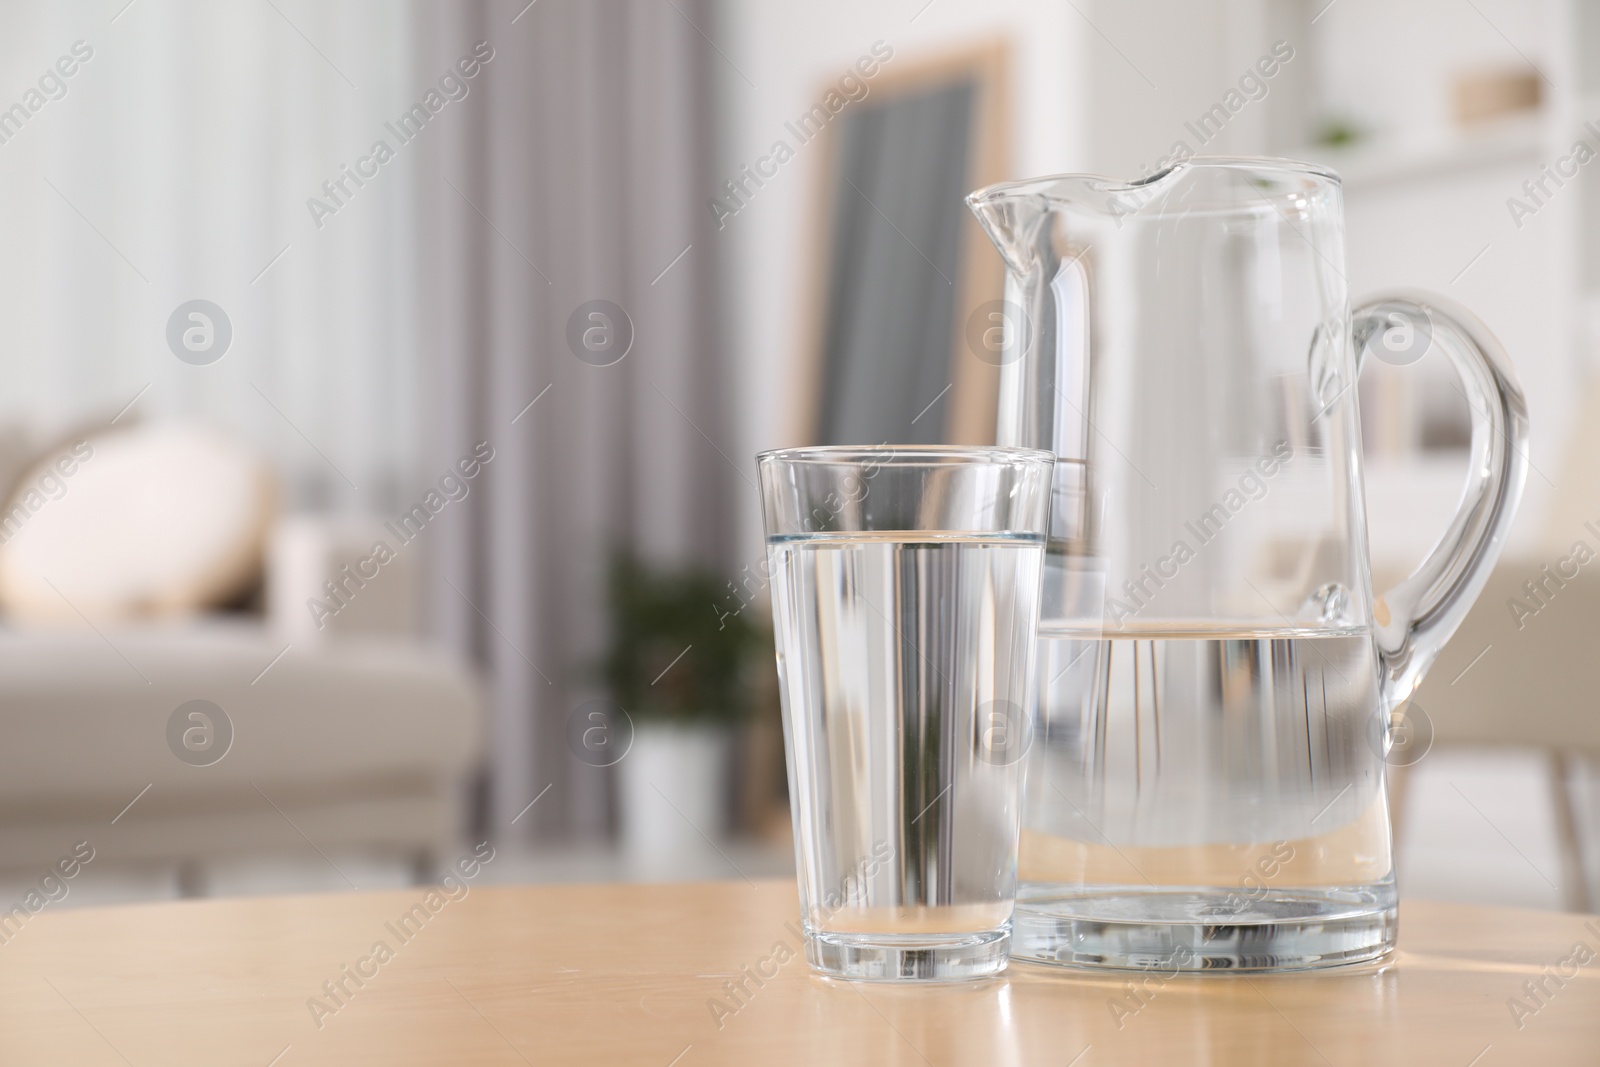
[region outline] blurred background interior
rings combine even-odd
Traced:
[[[1325,162],[1344,175],[1352,296],[1405,282],[1451,295],[1479,313],[1512,352],[1532,409],[1532,473],[1514,538],[1473,615],[1431,674],[1408,721],[1421,738],[1394,777],[1403,894],[1573,910],[1600,907],[1600,725],[1595,718],[1600,568],[1568,565],[1578,542],[1600,551],[1600,166],[1600,12],[1584,0],[1036,0],[660,0],[485,2],[101,0],[0,4],[0,714],[0,895],[7,905],[80,840],[95,849],[67,904],[400,885],[431,876],[485,838],[497,846],[486,880],[753,878],[792,870],[753,452],[814,442],[991,441],[997,375],[985,337],[1002,267],[960,200],[986,182],[1069,170],[1139,177],[1180,153],[1285,155]],[[1372,550],[1380,588],[1405,575],[1443,531],[1464,479],[1468,412],[1441,359],[1367,368],[1360,384]]]

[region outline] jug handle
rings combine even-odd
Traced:
[[[1472,427],[1468,478],[1458,509],[1443,535],[1412,574],[1374,601],[1377,644],[1383,667],[1381,683],[1384,710],[1391,711],[1409,699],[1480,593],[1503,546],[1523,492],[1528,466],[1528,428],[1525,399],[1506,351],[1481,320],[1452,301],[1426,292],[1406,289],[1381,292],[1353,311],[1351,325],[1358,373],[1369,348],[1387,343],[1390,328],[1427,329],[1431,343],[1442,348],[1456,373],[1471,412]]]

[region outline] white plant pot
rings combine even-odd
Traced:
[[[655,865],[690,859],[712,850],[708,841],[719,842],[726,830],[727,815],[729,731],[723,726],[700,724],[639,723],[630,749],[619,765],[624,848],[631,859]]]

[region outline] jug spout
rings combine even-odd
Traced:
[[[1028,202],[1041,200],[1036,194],[1017,191],[1003,187],[991,187],[973,192],[966,197],[966,203],[989,238],[999,251],[1008,270],[1024,274],[1028,268],[1028,249],[1045,213],[1045,204],[1035,203],[1031,212]]]
[[[1059,175],[1023,181],[1002,183],[974,191],[965,200],[1000,253],[1010,271],[1026,276],[1037,264],[1042,229],[1050,225],[1052,217],[1071,217],[1091,223],[1105,217],[1114,220],[1135,210],[1134,205],[1149,197],[1151,189],[1173,181],[1180,168],[1174,167],[1133,183],[1093,175]]]
[[[996,184],[974,191],[965,200],[998,250],[1010,271],[1025,276],[1036,266],[1042,229],[1056,216],[1082,217],[1087,220],[1118,213],[1124,194],[1167,178],[1174,170],[1169,170],[1135,184],[1093,175],[1061,175]]]

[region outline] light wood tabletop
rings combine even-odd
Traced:
[[[1401,904],[1401,950],[1385,965],[1299,976],[1206,976],[1171,979],[1134,998],[1122,977],[1015,964],[1003,978],[970,984],[908,986],[842,983],[813,977],[800,954],[794,883],[771,881],[659,886],[454,887],[455,898],[425,890],[186,902],[40,913],[0,943],[0,1063],[99,1065],[499,1064],[608,1063],[679,1067],[724,1063],[1068,1065],[1131,1064],[1537,1065],[1600,1064],[1600,920],[1565,914],[1414,902]]]

